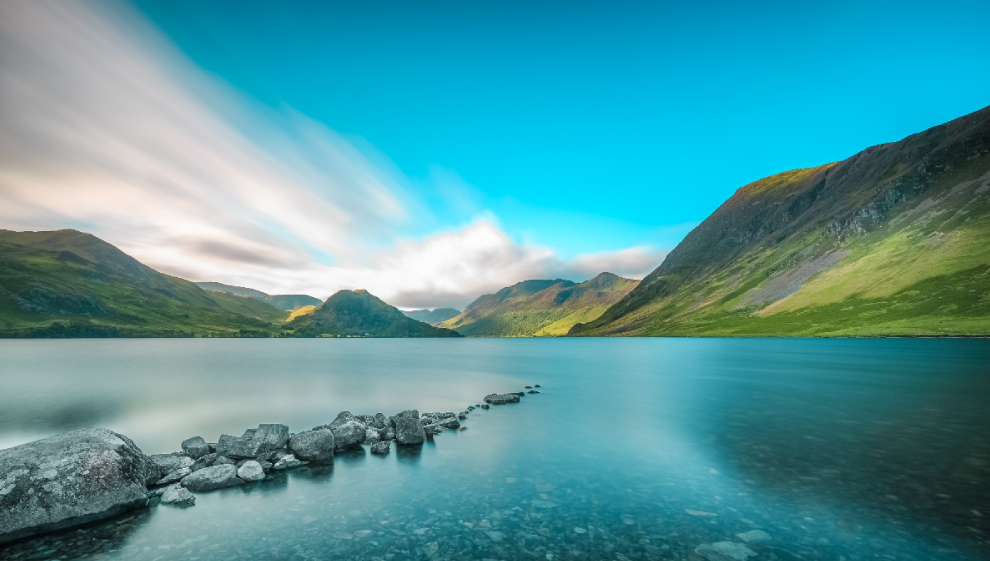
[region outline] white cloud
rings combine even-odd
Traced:
[[[340,288],[366,288],[394,304],[411,306],[462,305],[475,296],[527,278],[554,276],[590,276],[606,268],[620,274],[642,274],[658,264],[662,255],[639,247],[562,262],[550,249],[515,243],[489,217],[418,240],[409,234],[438,221],[435,213],[386,158],[289,109],[281,114],[256,107],[197,69],[140,17],[116,4],[33,1],[0,2],[0,212],[0,227],[22,230],[73,227],[96,234],[157,269],[188,278],[241,284],[274,293],[305,292],[322,297]],[[467,186],[452,172],[443,172],[436,189],[445,201],[444,220],[461,213],[460,223],[476,212]]]

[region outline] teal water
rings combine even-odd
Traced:
[[[295,432],[328,422],[339,412],[459,411],[490,393],[540,383],[543,391],[514,404],[471,413],[465,432],[445,432],[419,449],[395,449],[385,458],[358,451],[339,456],[332,467],[302,468],[253,485],[198,495],[196,507],[181,509],[157,506],[118,519],[0,547],[3,559],[386,559],[702,559],[693,552],[702,543],[742,541],[736,534],[759,529],[771,540],[746,546],[757,555],[749,560],[988,559],[990,548],[990,340],[789,340],[769,339],[277,340],[130,340],[0,341],[0,448],[83,426],[103,426],[130,436],[147,453],[173,452],[184,438],[199,434],[209,440],[266,422],[282,422]]]

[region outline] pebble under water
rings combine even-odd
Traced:
[[[511,559],[906,560],[968,560],[990,558],[990,415],[990,341],[980,340],[551,339],[511,340],[0,341],[0,443],[5,446],[84,426],[103,426],[130,436],[147,454],[175,451],[182,439],[198,434],[213,442],[221,432],[237,434],[262,422],[283,422],[296,432],[330,421],[342,408],[361,414],[417,408],[421,411],[460,411],[487,395],[541,383],[540,393],[513,404],[472,411],[463,432],[447,431],[420,447],[396,447],[384,458],[367,453],[367,447],[339,454],[332,466],[305,466],[236,488],[198,494],[194,507],[153,506],[110,520],[0,546],[2,559],[360,559],[397,561],[417,559]]]

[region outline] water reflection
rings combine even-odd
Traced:
[[[113,369],[126,364],[128,377],[147,380],[147,385],[127,382],[112,391],[155,407],[153,416],[132,408],[113,414],[114,427],[131,426],[165,452],[191,434],[237,433],[260,422],[287,420],[293,430],[329,422],[338,410],[393,413],[402,409],[458,411],[487,393],[541,383],[543,393],[513,406],[472,412],[467,433],[447,432],[420,446],[394,446],[387,457],[372,456],[365,450],[342,453],[331,466],[307,466],[249,486],[198,495],[196,507],[182,511],[158,505],[139,517],[125,537],[104,542],[70,532],[6,547],[3,558],[85,557],[95,552],[130,559],[325,559],[548,559],[697,559],[697,546],[725,541],[743,545],[740,535],[760,529],[770,540],[744,544],[762,559],[986,559],[990,429],[984,405],[990,401],[990,343],[983,341],[550,340],[546,341],[358,341],[262,342],[250,348],[210,341],[208,368],[192,359],[205,353],[195,340],[183,363],[204,396],[216,395],[235,375],[223,370],[225,352],[233,355],[242,382],[267,377],[266,365],[302,362],[299,377],[281,376],[286,390],[269,386],[246,403],[275,395],[308,395],[294,408],[265,408],[265,419],[251,418],[227,403],[206,429],[175,428],[159,416],[181,417],[189,401],[172,401],[157,393],[156,370],[144,371],[117,356],[113,342],[99,350],[108,357],[105,374],[91,368],[91,386],[112,385],[126,376]],[[64,377],[57,352],[24,360],[33,353],[0,342],[0,364],[14,364],[46,391]],[[165,354],[182,356],[181,347],[152,340],[138,344],[148,363]],[[23,434],[36,429],[8,416],[0,435]],[[41,400],[28,379],[14,382],[25,399]],[[117,520],[95,525],[90,532],[114,532]],[[53,405],[76,403],[56,390]],[[356,397],[355,406],[326,388]],[[317,362],[338,365],[333,369],[310,369]],[[19,399],[0,392],[0,405]]]

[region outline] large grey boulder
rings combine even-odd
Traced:
[[[210,448],[208,443],[200,436],[196,436],[186,440],[181,443],[182,450],[189,456],[194,459],[198,459],[210,453]]]
[[[391,440],[384,440],[375,443],[371,445],[371,453],[374,454],[383,455],[388,454],[391,444]]]
[[[487,404],[495,405],[499,405],[511,403],[515,403],[520,401],[520,397],[518,393],[509,393],[505,394],[490,394],[485,397],[484,400]]]
[[[424,413],[422,416],[422,421],[424,425],[437,425],[445,429],[450,429],[454,430],[460,428],[460,423],[457,416],[452,412],[447,412],[445,413]]]
[[[366,434],[366,426],[348,411],[342,411],[328,426],[318,428],[328,428],[334,433],[336,449],[341,450],[357,446],[364,441]]]
[[[158,467],[127,437],[105,429],[90,428],[73,431],[0,451],[0,543],[39,533],[65,528],[109,517],[147,504],[147,484],[161,477]]]
[[[235,459],[248,458],[267,458],[271,453],[284,448],[289,437],[288,426],[280,424],[262,424],[256,429],[247,429],[241,437],[236,437],[228,435],[222,435],[218,441],[216,452],[222,456]]]
[[[395,439],[397,444],[418,444],[424,442],[426,437],[418,410],[407,410],[397,414],[393,418],[395,433]]]
[[[203,492],[240,485],[244,482],[237,477],[237,469],[234,465],[228,464],[223,465],[216,465],[204,468],[184,477],[181,481],[181,485],[193,492]]]
[[[324,462],[333,460],[334,453],[336,444],[334,434],[330,429],[324,428],[317,429],[296,434],[289,439],[288,447],[296,457],[302,460]]]

